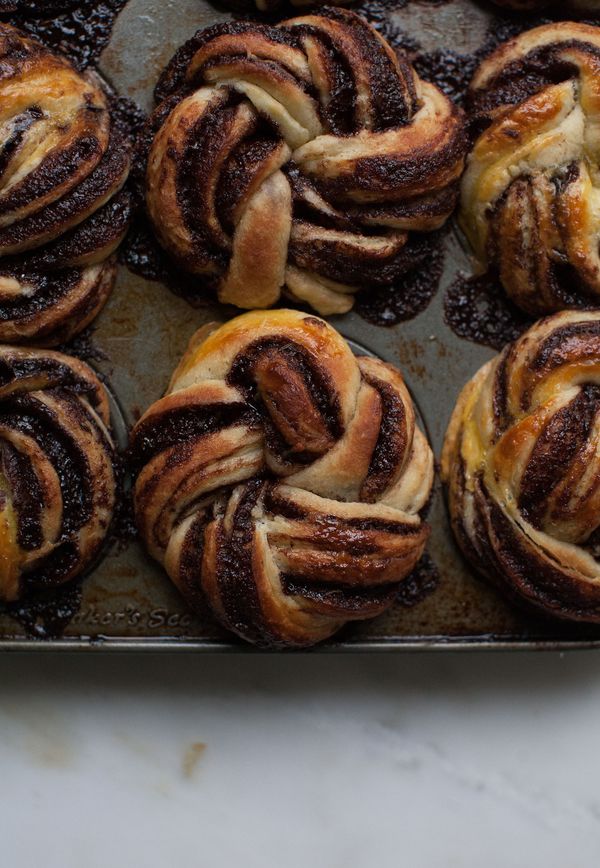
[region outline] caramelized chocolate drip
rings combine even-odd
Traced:
[[[25,31],[51,48],[60,52],[67,56],[81,68],[85,68],[95,63],[110,40],[112,29],[116,18],[128,0],[37,0],[0,0],[0,18]]]
[[[356,310],[364,319],[377,325],[389,327],[416,316],[426,308],[437,291],[444,267],[444,253],[443,240],[446,234],[444,230],[430,235],[414,235],[404,248],[405,256],[405,271],[394,285],[383,287],[374,286],[361,291],[357,297]]]
[[[479,276],[469,276],[460,273],[447,289],[444,300],[444,319],[448,326],[460,337],[500,350],[508,343],[514,340],[532,324],[532,319],[527,316],[508,300],[497,277],[489,273]]]

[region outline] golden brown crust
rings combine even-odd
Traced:
[[[463,552],[480,571],[514,595],[552,615],[573,620],[600,622],[600,565],[598,559],[598,527],[600,523],[600,313],[562,312],[539,322],[485,366],[463,389],[446,434],[442,459],[442,477],[448,488],[450,512],[455,533]]]
[[[433,479],[433,457],[426,439],[416,425],[412,401],[398,371],[378,360],[354,357],[344,339],[324,321],[292,310],[248,313],[193,341],[174,374],[167,395],[150,407],[133,430],[131,450],[139,471],[134,489],[137,522],[146,545],[193,606],[204,598],[224,625],[250,641],[265,645],[304,646],[323,640],[349,620],[371,617],[390,605],[400,584],[421,557],[429,532],[419,514],[428,499]]]
[[[8,342],[22,341],[52,345],[68,339],[93,319],[105,302],[114,282],[115,268],[111,256],[127,230],[131,211],[130,195],[122,190],[130,166],[130,144],[127,133],[111,115],[111,102],[99,77],[89,71],[81,75],[69,62],[8,25],[0,23],[0,340]]]
[[[354,293],[363,286],[394,283],[406,266],[404,248],[409,230],[430,231],[442,225],[453,209],[466,147],[462,114],[435,86],[421,81],[405,58],[397,55],[365,20],[346,10],[329,9],[283,22],[276,27],[248,22],[231,22],[200,31],[174,56],[157,86],[158,107],[150,123],[146,184],[147,208],[159,241],[180,267],[217,289],[220,299],[246,308],[271,306],[283,294],[310,304],[321,313],[341,313],[352,307]]]
[[[92,370],[79,360],[56,352],[0,346],[0,601],[12,601],[32,589],[51,587],[71,580],[91,564],[99,552],[109,527],[115,503],[114,449],[111,437],[108,399],[104,388]]]
[[[504,44],[482,62],[474,76],[470,91],[471,108],[478,123],[487,126],[474,144],[462,182],[460,221],[481,263],[496,268],[509,297],[525,311],[537,315],[571,307],[597,306],[600,294],[600,28],[571,22],[558,22],[527,31]]]

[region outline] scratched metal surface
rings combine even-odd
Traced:
[[[600,630],[539,621],[511,606],[471,572],[456,550],[449,528],[439,481],[429,519],[433,529],[429,550],[441,577],[435,591],[410,609],[398,605],[379,618],[350,627],[320,650],[344,650],[589,647],[600,643]],[[145,555],[140,544],[132,541],[124,550],[112,550],[84,582],[82,604],[60,639],[32,640],[16,620],[0,615],[0,647],[7,649],[43,648],[168,649],[229,650],[248,647],[235,642],[212,622],[193,617],[161,569]],[[148,282],[122,267],[112,299],[98,321],[94,339],[109,359],[100,366],[109,377],[129,423],[160,395],[191,334],[206,321],[224,318],[217,304],[197,311],[158,283]],[[444,289],[459,269],[470,270],[467,256],[454,232],[449,234],[444,275],[437,295],[422,315],[389,329],[371,325],[354,313],[331,320],[344,335],[401,368],[414,395],[438,456],[445,428],[458,391],[470,375],[492,355],[492,351],[456,337],[444,324],[442,309]],[[112,39],[101,60],[102,70],[121,92],[149,109],[153,83],[175,49],[199,28],[230,17],[201,0],[130,0],[116,23]],[[390,13],[405,32],[417,38],[425,52],[446,46],[460,52],[471,52],[481,44],[487,29],[489,10],[471,0],[458,0],[439,6],[416,2]]]

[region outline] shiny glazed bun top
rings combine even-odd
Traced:
[[[348,621],[374,616],[392,604],[400,583],[420,559],[429,531],[419,514],[429,497],[433,476],[433,457],[426,439],[415,423],[414,408],[399,371],[381,361],[365,357],[355,358],[344,339],[324,321],[292,310],[245,313],[204,338],[194,339],[173,377],[167,395],[150,407],[133,430],[131,450],[139,472],[134,489],[137,523],[150,553],[161,563],[193,607],[201,608],[205,600],[221,623],[252,643],[276,646],[305,646],[328,637]]]
[[[131,146],[128,131],[112,113],[112,102],[98,76],[92,72],[78,73],[71,63],[8,25],[0,24],[0,342],[30,342],[51,345],[64,341],[90,322],[105,303],[115,278],[114,251],[127,230],[131,210],[129,194],[121,190],[129,171]]]
[[[448,484],[451,519],[459,544],[472,563],[503,588],[554,616],[578,620],[600,622],[600,573],[598,528],[600,524],[600,312],[563,312],[540,321],[493,360],[486,364],[463,389],[446,435],[442,463],[443,480]]]
[[[98,554],[109,528],[115,501],[114,449],[109,427],[110,421],[108,401],[105,389],[91,369],[79,360],[56,352],[0,346],[0,601],[13,601],[29,590],[49,588],[72,579],[90,565]]]
[[[600,27],[561,21],[528,31],[500,46],[477,70],[470,88],[470,107],[477,124],[488,127],[480,134],[469,157],[462,184],[460,221],[479,259],[498,270],[502,283],[512,300],[528,313],[537,314],[570,307],[599,305],[600,296]]]
[[[224,23],[199,32],[173,57],[155,91],[160,102],[150,125],[151,144],[147,166],[147,209],[161,244],[182,268],[217,289],[220,300],[241,307],[267,307],[277,302],[281,293],[308,303],[322,313],[346,312],[352,305],[352,294],[362,286],[394,283],[407,267],[406,245],[409,230],[431,230],[441,225],[453,209],[465,148],[462,114],[434,85],[421,81],[405,58],[396,54],[366,21],[348,10],[322,9],[319,13],[285,21],[277,27],[251,22]]]

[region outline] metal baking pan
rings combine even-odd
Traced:
[[[208,651],[251,650],[218,627],[210,618],[193,617],[163,571],[146,555],[138,541],[120,539],[78,588],[63,589],[50,600],[22,604],[12,614],[0,614],[0,648],[6,650],[42,649],[169,650],[191,649]],[[568,649],[600,646],[600,629],[545,620],[513,607],[470,570],[458,552],[451,535],[441,489],[438,482],[429,517],[433,530],[428,552],[430,560],[407,585],[401,600],[382,617],[348,627],[317,651],[471,649]],[[192,333],[204,323],[230,315],[209,299],[200,307],[193,307],[158,282],[147,281],[120,265],[117,287],[94,329],[92,363],[109,379],[128,426],[161,394]],[[355,312],[332,318],[332,324],[357,345],[402,368],[436,452],[439,456],[445,426],[461,386],[494,351],[458,337],[444,322],[444,291],[460,270],[468,272],[471,263],[453,226],[444,238],[445,261],[439,290],[427,308],[416,317],[387,328],[372,324]],[[121,93],[132,98],[144,109],[151,108],[153,84],[175,49],[199,28],[228,18],[230,14],[202,0],[129,0],[116,20],[111,40],[100,58],[100,69]],[[484,43],[495,15],[484,1],[452,0],[446,2],[367,0],[361,9],[405,45],[431,59],[431,66],[445,72],[447,86],[468,72],[470,56]],[[89,357],[83,341],[79,349]]]

